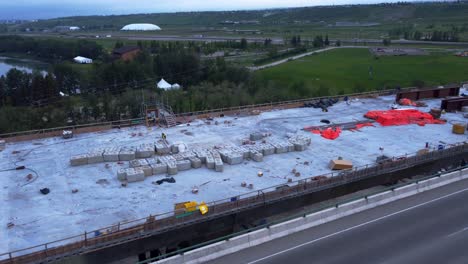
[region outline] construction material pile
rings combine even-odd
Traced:
[[[286,141],[272,138],[267,141],[262,134],[261,140],[248,145],[236,146],[226,146],[211,148],[198,148],[191,150],[187,149],[187,146],[181,143],[170,144],[166,141],[159,141],[153,144],[143,144],[137,147],[127,146],[120,148],[105,148],[93,149],[87,154],[79,155],[71,157],[70,162],[72,166],[78,166],[103,162],[116,162],[129,161],[129,167],[119,169],[117,173],[117,178],[121,181],[133,182],[142,181],[149,176],[163,174],[174,175],[181,171],[202,167],[205,163],[207,168],[220,172],[224,171],[224,163],[233,165],[242,163],[245,159],[249,159],[259,162],[263,161],[263,157],[269,155],[285,153],[293,151],[304,151],[311,143],[310,138],[298,135],[292,135]]]
[[[375,111],[370,111],[365,114],[365,117],[369,118],[374,120],[383,126],[394,126],[403,125],[416,124],[422,126],[429,124],[445,124],[445,121],[434,118],[431,114],[422,112],[414,109],[399,109],[397,110]]]
[[[330,98],[326,99],[323,99],[306,102],[304,103],[304,107],[321,108],[327,108],[332,106],[337,103],[338,103],[339,100],[336,98]]]
[[[408,106],[425,107],[428,105],[424,102],[418,101],[413,101],[407,98],[403,98],[398,101],[399,105]]]

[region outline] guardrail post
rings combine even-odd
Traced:
[[[87,231],[85,231],[84,234],[84,245],[86,248],[87,244]]]
[[[45,253],[46,257],[48,257],[47,250],[48,250],[47,246],[47,242],[45,245],[44,243],[45,249]]]

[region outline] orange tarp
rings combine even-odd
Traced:
[[[404,109],[400,110],[375,111],[370,111],[364,115],[365,117],[376,120],[380,124],[383,126],[393,126],[400,125],[417,124],[421,126],[428,124],[445,124],[445,121],[441,120],[435,119],[431,114],[418,111],[414,109]]]

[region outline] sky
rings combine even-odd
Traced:
[[[369,3],[396,2],[399,0],[236,0],[232,1],[208,0],[0,0],[0,19],[39,19],[80,15],[102,15],[119,14],[142,13],[176,12],[185,11],[207,11],[261,9],[285,7],[297,7],[323,5],[356,4]]]

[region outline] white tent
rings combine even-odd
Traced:
[[[93,60],[85,57],[78,56],[74,58],[74,60],[76,63],[85,64],[89,64],[93,63]]]
[[[182,87],[178,84],[176,83],[172,85],[172,89],[179,89]]]
[[[172,85],[168,83],[168,82],[163,79],[162,79],[157,83],[157,87],[161,89],[168,90],[172,89]]]
[[[125,26],[120,30],[127,31],[157,31],[162,29],[158,26],[153,24],[148,24],[142,23],[144,24],[130,24]]]

